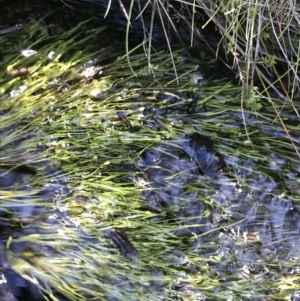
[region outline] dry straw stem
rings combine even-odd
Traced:
[[[14,270],[34,280],[39,279],[48,285],[40,288],[49,295],[48,300],[59,300],[51,296],[53,288],[73,301],[96,300],[192,300],[196,298],[214,300],[239,300],[264,298],[267,290],[269,300],[282,300],[293,290],[297,291],[299,279],[286,272],[298,268],[299,248],[296,239],[284,240],[281,248],[276,240],[274,246],[278,251],[262,256],[257,242],[247,242],[245,238],[226,233],[242,224],[246,215],[236,211],[236,201],[212,202],[218,183],[207,178],[200,181],[189,181],[186,192],[178,198],[180,207],[186,207],[192,194],[198,195],[204,209],[204,220],[194,221],[192,216],[169,218],[164,213],[156,213],[147,209],[148,201],[141,199],[142,189],[152,189],[146,181],[148,172],[139,168],[145,150],[168,145],[197,130],[212,137],[217,147],[231,161],[227,176],[235,183],[252,184],[254,179],[262,178],[262,182],[254,181],[264,187],[270,174],[272,184],[274,170],[295,189],[289,197],[295,200],[299,198],[297,179],[291,178],[298,161],[283,133],[275,129],[281,140],[273,136],[274,127],[268,127],[272,120],[271,108],[266,108],[267,113],[257,112],[257,120],[251,124],[250,136],[257,146],[256,150],[247,147],[244,134],[240,132],[239,87],[219,80],[203,83],[200,90],[187,76],[193,73],[194,62],[180,55],[181,51],[173,51],[181,86],[176,85],[173,74],[169,76],[172,65],[171,58],[166,56],[164,51],[151,54],[159,86],[147,73],[147,60],[143,54],[130,55],[131,62],[138,75],[135,79],[128,67],[125,54],[109,65],[103,67],[103,75],[96,81],[87,80],[82,72],[89,68],[85,61],[102,62],[107,49],[85,42],[96,33],[88,30],[88,23],[81,23],[70,33],[66,33],[39,50],[40,55],[31,57],[33,72],[24,77],[8,77],[0,82],[3,93],[0,105],[2,128],[0,135],[0,159],[5,163],[37,167],[37,175],[28,178],[24,185],[32,187],[22,200],[18,194],[24,190],[2,192],[2,210],[17,217],[11,221],[11,227],[17,232],[10,236],[6,244],[9,262]],[[140,254],[135,258],[124,258],[107,235],[108,229],[126,229],[127,236]],[[62,184],[70,189],[70,194],[54,193],[51,198],[31,197],[32,193],[43,190],[45,184],[57,183],[58,175],[49,169],[54,161],[63,173]],[[195,243],[195,236],[184,239],[175,235],[176,231],[204,227]],[[139,127],[139,131],[131,132],[116,115],[118,111],[125,112],[133,126]],[[243,259],[246,267],[255,261],[259,275],[240,273]],[[28,62],[26,58],[17,58],[11,53],[7,64],[18,68]],[[194,113],[188,113],[186,108],[192,100],[188,94],[200,93]],[[261,190],[250,186],[254,209],[260,200]],[[157,115],[144,116],[145,106],[152,106]],[[8,93],[25,84],[28,88],[18,95]],[[57,52],[58,60],[49,60],[46,56],[49,50]],[[84,32],[86,38],[73,43],[65,43]],[[294,133],[294,140],[298,141],[298,127],[289,125],[289,130]],[[281,114],[284,119],[291,114],[292,108],[286,106]],[[269,196],[277,201],[277,192],[283,195],[285,186]],[[173,179],[182,177],[182,169],[166,182],[172,184]],[[41,211],[30,214],[29,207],[38,207]],[[289,223],[285,222],[283,231],[292,231]],[[171,97],[167,99],[156,97],[160,92]],[[226,257],[219,256],[219,250],[228,250]],[[225,270],[226,281],[216,273]],[[237,212],[237,218],[229,218],[229,212]],[[24,33],[33,34],[33,29],[30,25]],[[115,53],[120,48],[116,45],[109,49]],[[273,133],[264,136],[260,128]],[[256,171],[246,162],[255,162]],[[170,113],[157,113],[166,107]],[[174,283],[183,284],[177,291]],[[19,250],[12,246],[29,246]],[[3,39],[14,41],[14,35]],[[51,224],[45,221],[51,213]],[[281,231],[277,225],[273,235]],[[273,250],[272,241],[266,250]],[[20,42],[24,43],[29,39],[25,36]],[[214,215],[218,217],[211,228]],[[19,231],[21,222],[24,227]],[[264,190],[269,192],[269,185]]]
[[[295,0],[284,1],[260,0],[234,0],[230,1],[196,0],[179,0],[172,2],[160,0],[149,0],[140,10],[138,17],[143,21],[146,9],[152,13],[150,28],[144,27],[144,47],[148,62],[148,71],[153,73],[151,58],[153,52],[152,39],[153,27],[156,21],[161,23],[166,38],[171,58],[173,53],[169,36],[169,31],[174,33],[181,39],[178,30],[178,19],[183,20],[190,30],[191,38],[191,45],[198,38],[206,40],[201,31],[209,24],[213,23],[221,38],[215,51],[218,57],[221,50],[233,58],[228,67],[234,69],[242,85],[241,94],[241,111],[246,107],[256,111],[261,108],[261,100],[266,99],[274,109],[275,115],[288,135],[289,134],[283,121],[280,116],[283,106],[290,105],[299,118],[299,113],[293,101],[299,94],[299,74],[298,70],[300,33],[299,29],[300,21],[300,4]],[[128,41],[132,11],[136,1],[132,0],[128,15],[127,36],[127,53],[129,53]],[[203,26],[203,15],[209,18]],[[175,62],[172,58],[174,71],[177,77]],[[245,117],[244,123],[247,134],[247,121]],[[299,153],[295,145],[294,145],[295,151]],[[275,91],[276,99],[273,99]],[[257,89],[258,84],[261,88]]]
[[[193,11],[196,15],[200,10],[204,10],[209,19],[201,28],[205,28],[209,22],[215,23],[216,27],[222,37],[218,46],[225,49],[227,53],[231,52],[235,58],[233,67],[239,71],[239,75],[242,82],[248,88],[253,87],[253,76],[256,75],[266,84],[266,91],[271,87],[277,91],[279,95],[285,96],[289,100],[293,97],[297,91],[299,79],[298,72],[299,40],[300,33],[298,29],[300,22],[300,15],[299,17],[300,5],[295,1],[260,1],[256,0],[242,1],[217,1],[197,0],[188,2],[179,0],[187,8],[193,7]],[[284,95],[276,88],[278,82],[285,95]]]
[[[300,33],[298,29],[300,22],[300,5],[294,0],[287,1],[255,0],[244,1],[240,0],[227,1],[195,0],[179,0],[172,2],[160,0],[146,1],[143,5],[138,1],[132,0],[126,17],[128,21],[126,38],[128,51],[128,44],[129,32],[132,22],[139,18],[144,25],[145,13],[151,13],[150,28],[144,28],[144,46],[150,67],[153,36],[152,38],[154,22],[160,22],[164,31],[169,49],[172,55],[171,42],[169,36],[170,31],[175,33],[181,41],[178,25],[179,19],[185,22],[190,31],[192,44],[196,34],[205,39],[200,31],[213,21],[216,30],[221,36],[217,53],[221,48],[234,56],[234,62],[230,67],[236,70],[246,91],[250,90],[254,85],[254,75],[264,83],[264,92],[268,92],[271,87],[282,97],[291,102],[297,91],[299,79],[298,72],[299,37]],[[132,13],[135,8],[141,12],[135,17]],[[203,16],[204,12],[208,18],[207,22],[203,25]]]
[[[216,54],[221,49],[233,55],[233,64],[229,67],[235,69],[242,85],[241,110],[246,106],[256,110],[262,105],[257,106],[257,99],[267,98],[274,110],[276,115],[285,131],[289,135],[285,125],[280,115],[283,105],[290,104],[299,118],[299,113],[293,102],[294,97],[299,97],[299,74],[298,67],[299,63],[300,19],[300,4],[295,0],[285,1],[243,0],[221,1],[202,0],[186,1],[180,1],[183,6],[192,10],[195,15],[202,9],[210,19],[201,27],[204,28],[208,23],[213,22],[221,37]],[[255,85],[262,85],[262,89],[259,93]],[[277,100],[273,99],[271,91],[275,91]],[[294,148],[298,155],[298,151],[291,138]],[[278,102],[279,97],[285,101]],[[191,23],[194,27],[194,16]],[[244,122],[247,133],[246,120]]]

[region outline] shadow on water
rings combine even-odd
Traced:
[[[64,217],[63,213],[56,209],[51,202],[55,199],[59,199],[67,196],[69,192],[62,178],[53,163],[49,162],[38,149],[33,149],[36,144],[36,140],[32,139],[21,139],[17,142],[16,140],[6,144],[2,144],[0,150],[0,196],[1,200],[0,219],[0,265],[1,277],[0,296],[2,301],[29,300],[35,301],[46,300],[44,295],[47,295],[47,290],[43,284],[39,284],[26,272],[22,275],[22,266],[28,269],[25,262],[22,262],[17,254],[23,254],[23,259],[31,261],[34,257],[43,256],[52,256],[56,253],[53,247],[47,244],[39,245],[35,240],[31,241],[22,240],[22,238],[37,235],[55,235],[56,232],[54,226],[58,224],[59,217]],[[60,296],[58,300],[66,300],[60,293],[54,292],[54,296]],[[4,131],[0,135],[2,143],[5,139],[5,134],[9,133]],[[23,164],[25,161],[34,162],[32,166]],[[39,279],[40,283],[43,283],[43,279]],[[24,254],[31,253],[29,257]],[[26,146],[22,146],[26,142]]]
[[[2,93],[0,101],[0,239],[0,300],[210,300],[248,300],[255,301],[299,299],[299,180],[300,164],[287,136],[273,119],[273,112],[265,106],[264,113],[246,111],[252,148],[244,131],[243,117],[240,111],[239,88],[225,81],[205,79],[197,71],[203,62],[186,58],[183,51],[174,51],[181,87],[176,86],[170,58],[162,51],[153,55],[154,77],[149,76],[144,55],[135,54],[131,56],[133,66],[138,72],[138,77],[132,77],[125,56],[118,56],[120,45],[115,45],[115,54],[111,49],[97,50],[80,37],[97,40],[96,49],[108,34],[104,29],[94,32],[93,25],[87,21],[80,24],[73,33],[63,32],[51,34],[36,47],[41,57],[15,59],[15,55],[7,57],[6,62],[12,60],[12,70],[26,64],[34,69],[25,75],[5,69],[1,81]],[[288,107],[281,112],[297,148],[299,143],[297,120],[292,118]],[[26,31],[15,32],[9,23],[12,38],[16,33],[21,50],[27,42],[19,38],[21,33],[26,37]],[[34,32],[34,23],[30,20],[31,37],[45,37],[40,28]],[[48,58],[47,38],[58,59]],[[66,50],[56,43],[61,38],[65,45],[69,39],[73,41]],[[117,63],[109,64],[114,57]],[[41,26],[40,15],[37,22]],[[46,23],[46,28],[54,28]]]

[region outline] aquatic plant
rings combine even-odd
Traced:
[[[249,137],[243,132],[243,115],[240,109],[240,88],[223,80],[204,78],[196,66],[201,65],[201,61],[186,57],[181,50],[173,51],[173,59],[162,51],[152,54],[151,63],[155,71],[155,77],[150,75],[144,54],[133,51],[128,54],[122,53],[120,45],[106,47],[86,41],[105,41],[108,29],[94,27],[92,19],[85,21],[57,36],[46,36],[39,30],[39,19],[22,29],[2,38],[7,43],[22,34],[22,39],[16,39],[20,46],[6,57],[0,84],[1,93],[0,173],[3,178],[15,170],[22,174],[21,181],[17,178],[11,187],[0,187],[1,206],[2,272],[12,269],[38,287],[47,300],[178,300],[290,300],[297,297],[299,281],[298,273],[299,261],[298,225],[299,213],[299,184],[296,176],[299,172],[299,161],[278,121],[273,122],[273,109],[266,107],[264,112],[244,111],[249,121]],[[209,161],[217,152],[223,157],[226,165],[215,169],[210,175],[199,161],[199,149],[210,152]],[[294,121],[291,107],[285,106],[281,113],[294,144],[299,145],[297,125]],[[195,132],[208,138],[202,149],[190,143]],[[119,248],[121,239],[129,241],[133,249],[128,253]],[[25,58],[18,53],[22,49],[36,50],[34,55]],[[128,65],[127,54],[137,75],[132,74]],[[24,66],[30,68],[26,74],[15,72]],[[160,209],[150,206],[155,196]],[[174,73],[172,60],[177,63],[177,76]],[[172,160],[170,168],[165,164]],[[255,146],[251,147],[249,138]]]
[[[173,53],[179,43],[180,44],[200,56],[202,56],[205,43],[215,53],[217,58],[234,71],[242,86],[241,91],[241,111],[248,108],[256,111],[265,106],[271,105],[274,111],[274,118],[279,119],[284,130],[289,135],[285,123],[280,114],[282,108],[287,105],[292,107],[295,115],[299,117],[298,109],[294,100],[299,98],[299,32],[297,28],[299,24],[299,4],[295,1],[260,1],[256,0],[223,1],[198,0],[192,1],[163,1],[159,0],[147,1],[123,0],[122,2],[114,1],[108,3],[101,1],[89,0],[100,8],[97,16],[101,21],[103,16],[107,22],[112,22],[125,31],[126,27],[126,50],[128,54],[127,58],[130,66],[130,42],[132,37],[142,36],[143,43],[140,44],[145,50],[149,73],[155,73],[152,63],[152,53],[161,46],[166,44],[175,74],[177,74],[177,68]],[[244,114],[244,124],[246,133],[248,133],[248,120]],[[294,151],[299,154],[297,148],[294,144]],[[221,73],[226,75],[224,68]],[[135,73],[135,69],[131,67],[132,72]],[[293,146],[293,139],[289,140]],[[215,72],[220,73],[217,68]]]

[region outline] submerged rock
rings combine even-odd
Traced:
[[[37,172],[35,168],[25,165],[5,165],[1,164],[0,167],[0,189],[12,189],[16,185],[21,185],[27,183],[32,175],[35,175]]]
[[[35,301],[40,301],[45,300],[41,293],[36,285],[23,277],[18,273],[12,269],[7,261],[6,257],[6,253],[4,245],[1,242],[0,247],[0,301],[18,301],[22,300]]]
[[[210,178],[216,178],[220,169],[224,166],[224,161],[221,155],[218,155],[214,149],[214,142],[208,137],[198,133],[194,133],[176,141],[168,140],[154,148],[146,150],[143,154],[140,166],[146,171],[147,179],[150,183],[151,187],[143,192],[143,198],[149,202],[149,206],[154,210],[161,211],[168,206],[180,206],[181,202],[192,203],[197,199],[197,194],[188,191],[189,182],[206,181]]]
[[[134,246],[133,245],[129,240],[126,234],[123,230],[118,230],[120,231],[116,231],[110,232],[110,235],[109,235],[111,239],[117,246],[122,254],[127,257],[132,257],[138,255],[138,253]]]

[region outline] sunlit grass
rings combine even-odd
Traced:
[[[0,163],[30,165],[37,169],[37,175],[29,177],[20,189],[13,191],[0,191],[1,205],[8,215],[2,219],[14,228],[5,242],[10,265],[18,272],[47,285],[40,285],[50,296],[52,287],[72,300],[146,300],[196,300],[242,300],[267,296],[272,300],[282,300],[299,280],[283,274],[278,284],[279,266],[291,266],[284,261],[279,262],[272,250],[264,256],[258,257],[260,244],[247,239],[239,228],[245,220],[244,212],[234,211],[238,204],[219,200],[217,185],[222,185],[222,179],[213,180],[208,177],[187,186],[187,191],[198,195],[197,201],[203,204],[203,216],[179,216],[177,211],[184,210],[189,197],[182,195],[177,205],[160,212],[153,212],[141,195],[144,189],[151,189],[151,183],[147,183],[147,174],[139,166],[143,152],[151,147],[166,146],[165,153],[187,134],[195,132],[210,136],[216,143],[216,149],[227,159],[228,167],[222,172],[232,177],[232,183],[256,188],[254,183],[246,182],[264,176],[272,179],[271,154],[288,160],[286,167],[298,160],[286,135],[279,140],[261,130],[263,126],[273,124],[273,115],[245,111],[251,121],[248,136],[243,130],[243,118],[240,108],[240,88],[221,80],[207,81],[200,85],[195,84],[189,75],[195,72],[197,62],[182,57],[180,51],[173,51],[173,59],[160,52],[152,54],[151,61],[156,70],[154,78],[149,74],[144,54],[134,54],[129,59],[138,77],[132,75],[125,55],[119,55],[114,63],[102,67],[103,74],[96,81],[82,76],[85,61],[92,60],[101,63],[102,51],[86,44],[89,34],[101,34],[101,30],[86,32],[86,23],[82,23],[49,46],[43,46],[38,52],[39,56],[30,58],[30,63],[25,57],[12,64],[13,68],[31,63],[34,71],[23,77],[8,77],[0,83],[3,92],[0,111],[10,110],[1,116]],[[139,254],[131,259],[122,255],[109,237],[109,232],[123,228]],[[34,195],[52,183],[58,186],[48,199]],[[130,131],[118,116],[117,112],[125,112],[135,131]],[[198,98],[195,110],[188,114],[186,108],[197,92]],[[243,267],[249,267],[256,264],[270,269],[254,271],[254,275]],[[28,87],[16,97],[8,93],[23,84]],[[148,116],[142,112],[148,104],[157,114]],[[160,92],[176,98],[174,102],[157,97]],[[54,60],[45,58],[50,50],[58,54]],[[285,107],[281,113],[283,119],[288,118],[290,111]],[[174,174],[165,180],[170,182],[181,175]],[[296,131],[298,127],[287,123],[290,131]],[[175,75],[172,61],[179,62]],[[297,267],[299,253],[293,256]],[[83,31],[87,34],[85,39],[79,39]],[[190,92],[185,99],[180,92]],[[255,148],[250,147],[249,138],[254,142]],[[286,176],[289,170],[282,170],[282,177]],[[280,128],[278,121],[271,126]],[[194,233],[192,227],[202,230]],[[168,110],[164,115],[158,110]],[[177,86],[176,77],[182,86]],[[68,192],[61,192],[64,187]]]

